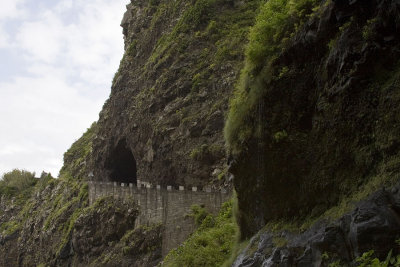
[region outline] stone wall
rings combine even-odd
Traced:
[[[157,223],[162,223],[164,227],[163,236],[163,257],[171,250],[175,248],[185,240],[195,229],[194,219],[186,215],[191,213],[191,206],[194,205],[204,206],[209,212],[216,214],[224,202],[228,201],[231,195],[225,191],[216,191],[206,187],[199,191],[197,187],[193,187],[188,190],[181,186],[174,188],[170,186],[163,188],[157,185],[155,187],[148,183],[137,180],[138,187],[133,184],[96,182],[93,181],[89,182],[89,198],[90,204],[94,203],[96,199],[106,196],[112,196],[123,199],[133,198],[139,207],[139,215],[135,223],[135,227]]]

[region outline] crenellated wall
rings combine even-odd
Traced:
[[[162,223],[164,227],[162,251],[164,257],[170,250],[179,246],[195,230],[195,226],[193,218],[187,216],[191,211],[192,205],[204,206],[211,213],[216,214],[224,202],[228,201],[231,195],[224,190],[220,191],[211,190],[208,186],[199,191],[197,187],[193,187],[187,190],[182,186],[175,188],[171,186],[164,188],[158,185],[155,187],[148,183],[137,180],[138,187],[133,184],[97,182],[89,181],[89,198],[90,204],[94,203],[96,199],[106,196],[112,196],[123,199],[129,198],[133,198],[139,207],[139,215],[135,223],[135,227],[157,223]]]

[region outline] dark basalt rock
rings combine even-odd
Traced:
[[[242,237],[249,238],[264,226],[269,220],[284,219],[289,221],[294,217],[303,217],[310,214],[319,215],[332,206],[336,205],[341,198],[357,191],[363,185],[378,176],[393,181],[400,167],[400,131],[399,127],[400,101],[400,71],[399,67],[400,49],[400,35],[394,33],[400,32],[400,6],[398,1],[386,0],[354,1],[340,0],[322,3],[318,14],[310,17],[294,35],[290,42],[271,64],[271,76],[278,75],[283,67],[288,70],[283,78],[264,78],[263,89],[264,94],[258,100],[256,109],[243,124],[254,131],[261,129],[262,135],[255,134],[243,141],[241,151],[233,155],[229,170],[234,176],[234,186],[238,195],[239,221]],[[283,131],[287,138],[274,138]]]
[[[202,186],[213,182],[213,169],[225,169],[226,155],[222,153],[210,164],[191,158],[190,153],[205,144],[215,144],[224,147],[223,129],[224,125],[224,114],[228,107],[228,102],[242,65],[244,48],[239,51],[240,55],[213,63],[216,46],[215,36],[195,37],[195,32],[206,32],[206,28],[211,18],[202,18],[198,28],[174,37],[172,41],[168,39],[168,35],[177,29],[186,11],[194,6],[195,2],[162,0],[157,2],[140,0],[129,3],[121,24],[123,30],[125,45],[125,53],[113,83],[109,100],[105,104],[99,117],[97,138],[93,141],[93,160],[88,163],[88,169],[94,173],[94,179],[101,181],[115,181],[111,176],[114,171],[109,164],[121,140],[126,141],[125,149],[129,150],[135,159],[123,164],[135,165],[137,179],[163,185],[195,185]],[[230,16],[240,8],[255,9],[256,5],[241,1],[215,1],[206,13],[220,12],[219,16]],[[247,19],[239,24],[245,31],[253,21]],[[213,70],[201,75],[209,66]],[[165,49],[161,49],[164,41],[169,43],[165,44]],[[219,186],[220,181],[215,181],[214,185]],[[190,21],[188,28],[193,26]],[[183,42],[185,47],[181,48]]]
[[[350,264],[365,251],[374,250],[377,257],[384,259],[392,248],[394,253],[399,253],[395,240],[400,236],[400,212],[399,214],[400,184],[389,191],[383,189],[373,194],[365,200],[357,204],[355,209],[334,222],[320,221],[315,224],[308,230],[299,234],[295,234],[284,231],[277,232],[262,231],[252,238],[249,245],[237,258],[233,265],[234,267],[257,266],[326,266],[330,263],[340,261],[342,265]],[[285,245],[278,247],[272,241],[277,237],[286,241]],[[330,257],[324,259],[323,254]]]

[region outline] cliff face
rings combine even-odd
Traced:
[[[90,149],[96,127],[94,123],[92,127],[64,154],[64,164],[58,180],[46,175],[24,191],[1,195],[0,203],[0,266],[108,266],[112,265],[129,266],[155,266],[161,259],[161,233],[162,226],[157,224],[135,228],[138,212],[138,206],[132,201],[123,201],[115,200],[111,197],[103,198],[89,207],[88,186],[84,178],[88,172],[85,166],[85,162],[89,162],[91,155]]]
[[[359,200],[380,187],[392,185],[398,179],[399,161],[400,114],[399,57],[400,7],[398,1],[375,0],[367,1],[298,1],[296,6],[289,1],[271,1],[262,6],[257,22],[250,35],[250,43],[247,50],[246,65],[241,83],[233,100],[225,132],[233,159],[230,171],[235,175],[234,183],[238,196],[240,213],[239,222],[243,237],[249,237],[269,222],[279,219],[293,221],[295,217],[300,221],[307,217],[317,218],[332,206]]]
[[[98,133],[93,145],[94,160],[91,166],[96,180],[104,180],[133,182],[137,179],[163,185],[188,185],[202,186],[206,184],[227,185],[226,176],[226,160],[222,130],[229,97],[241,66],[248,27],[253,23],[255,10],[259,1],[208,0],[190,1],[163,1],[133,1],[128,5],[122,24],[125,42],[125,54],[115,76],[110,97],[103,107],[98,124]]]
[[[100,119],[64,154],[64,163],[59,180],[48,177],[40,181],[25,195],[1,198],[0,229],[0,265],[101,266],[153,266],[161,261],[162,225],[134,228],[140,209],[135,203],[125,203],[106,197],[89,206],[87,179],[135,183],[139,180],[162,185],[174,185],[227,187],[233,183],[238,199],[237,219],[242,239],[252,238],[250,243],[234,262],[234,266],[319,265],[352,262],[367,249],[375,249],[382,258],[399,236],[399,185],[389,192],[384,190],[366,197],[383,186],[390,187],[398,181],[400,166],[400,61],[400,4],[398,0],[271,0],[267,1],[253,0],[131,0],[122,22],[126,51],[113,81],[111,93],[100,114]],[[184,245],[167,257],[166,266],[219,265],[230,255],[236,227],[231,221],[232,207],[226,205],[219,216],[215,218],[199,206],[193,216],[200,227]],[[368,198],[355,206],[356,201]]]

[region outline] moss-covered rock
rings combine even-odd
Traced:
[[[223,135],[224,115],[228,107],[228,100],[242,65],[249,26],[253,24],[256,10],[260,0],[233,1],[229,0],[208,0],[178,1],[163,0],[154,2],[148,1],[132,1],[128,6],[122,24],[125,40],[125,53],[114,79],[110,97],[103,107],[98,124],[98,134],[93,143],[94,162],[90,167],[96,180],[109,181],[115,168],[111,160],[122,140],[135,159],[127,164],[136,165],[138,179],[158,184],[169,185],[193,185],[202,186],[213,182],[227,186],[227,179],[219,180],[212,174],[215,169],[224,169],[226,158]],[[196,150],[210,144],[220,148],[202,157]]]
[[[238,196],[240,213],[239,220],[243,237],[249,237],[269,221],[275,219],[291,220],[304,218],[310,215],[317,216],[341,201],[357,195],[366,195],[384,185],[390,185],[398,178],[399,162],[398,146],[399,134],[398,124],[399,118],[399,36],[395,34],[400,28],[398,17],[399,8],[395,1],[370,0],[367,5],[364,1],[272,1],[265,3],[251,32],[245,68],[231,105],[229,116],[225,129],[225,134],[232,157],[230,170],[235,176],[234,183]]]

